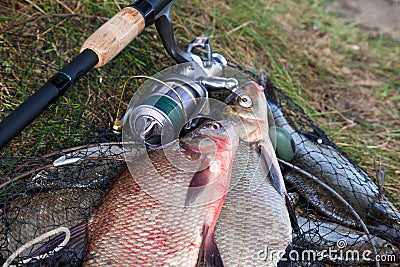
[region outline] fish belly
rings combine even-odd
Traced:
[[[113,185],[95,211],[88,225],[88,236],[87,253],[83,266],[196,266],[200,248],[202,244],[204,223],[208,210],[206,205],[184,206],[188,186],[194,174],[185,172],[174,166],[163,157],[153,152],[151,162],[139,160],[133,169],[124,173]],[[131,172],[135,175],[136,179],[132,177]]]

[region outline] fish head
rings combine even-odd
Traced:
[[[197,153],[214,153],[218,151],[231,151],[235,152],[237,148],[239,140],[239,137],[236,123],[232,121],[222,120],[220,121],[209,121],[203,124],[199,127],[187,135],[180,139],[180,145],[183,149],[191,151]]]
[[[239,136],[241,140],[252,143],[263,139],[268,132],[268,108],[265,97],[263,88],[254,81],[250,81],[233,91],[233,93],[227,98],[226,102],[228,106],[225,112],[228,115],[232,115],[239,118],[238,125]]]

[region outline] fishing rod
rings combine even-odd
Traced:
[[[53,76],[40,88],[0,123],[0,148],[4,146],[9,142],[43,112],[46,108],[52,104],[78,81],[82,77],[93,68],[101,67],[109,62],[118,54],[149,25],[155,24],[163,44],[169,55],[179,63],[192,61],[191,55],[179,49],[175,42],[170,15],[170,8],[176,0],[136,0],[120,11],[93,33],[84,43],[79,54],[60,71]]]

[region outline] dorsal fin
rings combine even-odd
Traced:
[[[377,164],[377,160],[375,158],[374,160],[374,165],[376,173],[376,177],[378,185],[379,194],[379,198],[381,199],[385,196],[385,192],[384,187],[386,175],[385,176],[385,171],[383,167],[382,162],[378,158],[379,164]]]

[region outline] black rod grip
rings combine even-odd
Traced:
[[[26,127],[50,105],[56,101],[60,97],[81,77],[94,67],[98,61],[97,55],[92,50],[86,50],[81,53],[58,73],[55,75],[36,92],[26,100],[16,109],[0,123],[0,148],[7,144],[11,139],[22,131]]]

